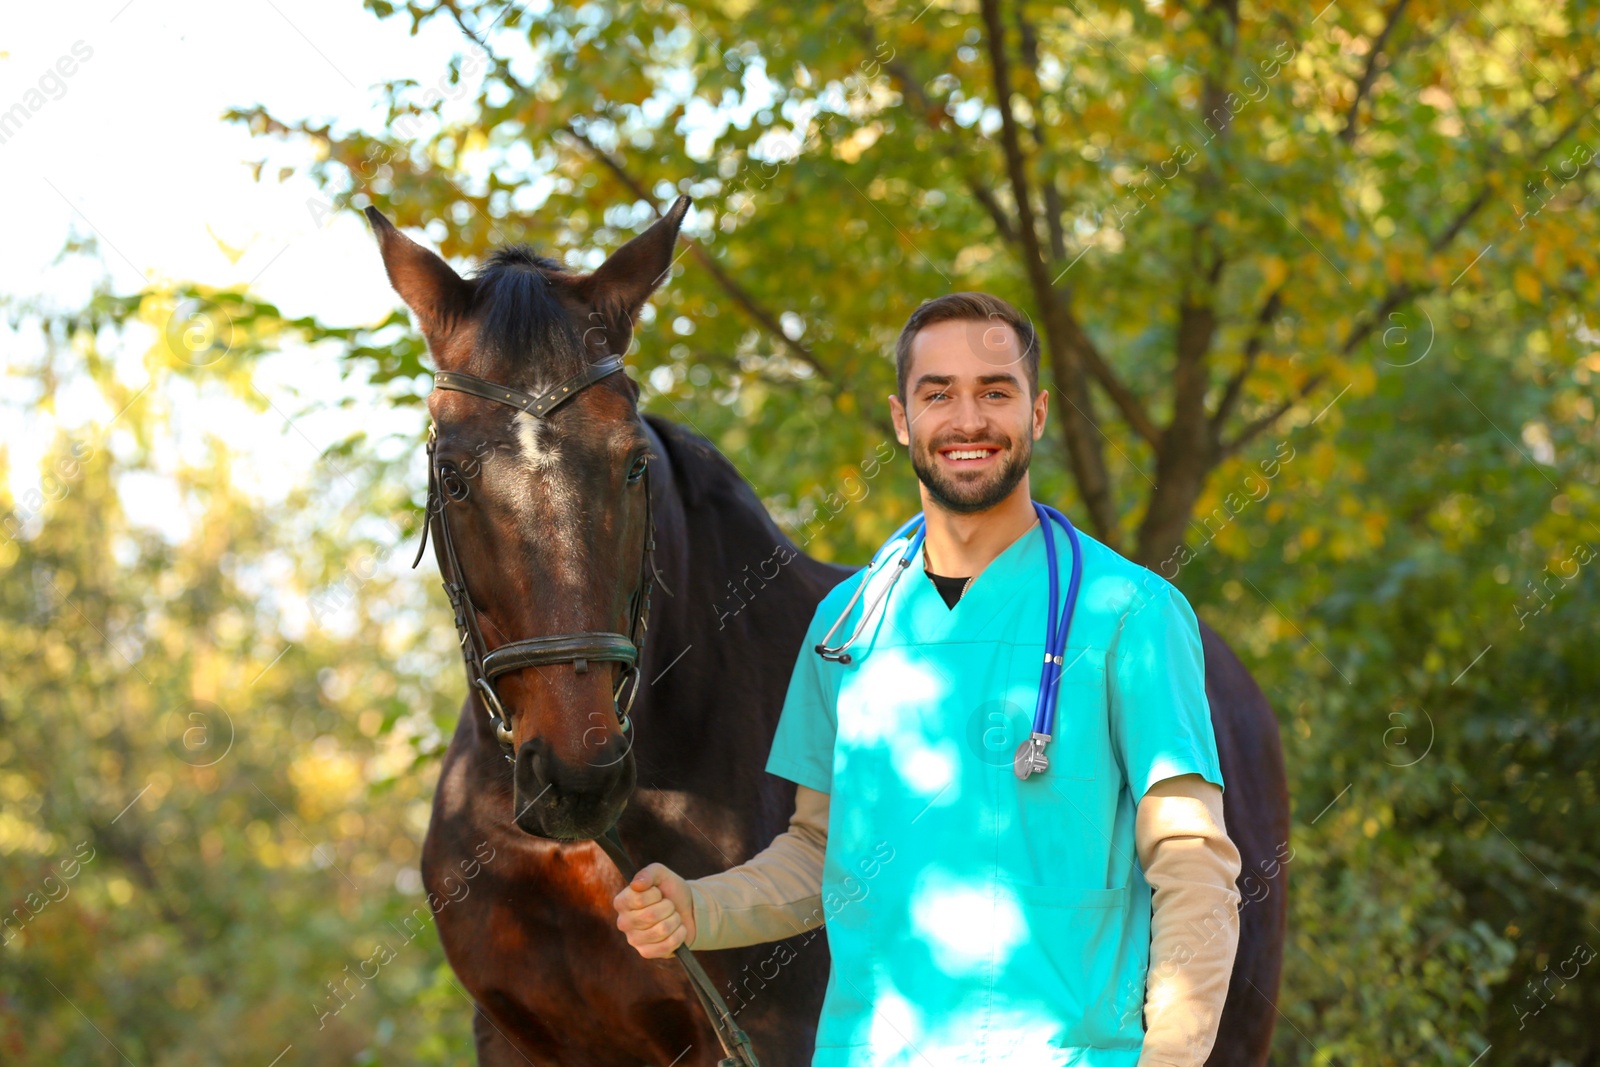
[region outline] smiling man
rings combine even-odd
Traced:
[[[888,407],[920,482],[924,537],[898,537],[821,601],[800,652],[765,769],[798,784],[791,827],[747,864],[691,882],[654,863],[615,896],[619,927],[643,957],[663,958],[685,943],[698,951],[778,940],[825,923],[833,963],[817,1034],[814,1067],[986,1064],[1201,1067],[1215,1040],[1237,942],[1240,856],[1224,830],[1222,789],[1196,616],[1174,586],[1080,532],[1081,580],[1056,683],[1058,705],[1046,759],[1031,764],[1015,749],[1044,744],[1032,730],[1045,659],[1049,580],[1045,534],[1028,488],[1033,445],[1045,431],[1049,395],[1038,387],[1038,338],[1024,315],[992,295],[959,292],[920,305],[897,342],[898,389]],[[1069,540],[1053,523],[1059,588],[1068,588]],[[832,633],[853,634],[847,654],[819,655]]]

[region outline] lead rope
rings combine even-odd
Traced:
[[[760,1067],[750,1038],[737,1024],[732,1013],[707,974],[686,945],[681,945],[673,952],[687,972],[693,989],[703,1008],[712,1023],[725,1054],[717,1067]],[[626,881],[631,882],[638,869],[620,838],[618,827],[614,824],[596,842],[604,849]]]
[[[737,1025],[732,1013],[702,966],[686,946],[680,945],[674,953],[689,977],[692,990],[716,1032],[725,1055],[718,1067],[760,1067],[750,1037]],[[645,472],[646,516],[646,545],[641,563],[640,600],[637,604],[635,643],[640,650],[634,669],[635,675],[626,710],[620,710],[625,731],[643,667],[644,637],[647,630],[650,594],[654,584],[658,583],[670,594],[655,565],[655,533],[648,465]],[[614,824],[595,841],[607,854],[622,875],[625,883],[631,882],[639,868],[621,841],[619,828]]]

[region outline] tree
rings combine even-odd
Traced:
[[[377,134],[278,121],[263,107],[235,114],[260,132],[314,138],[329,154],[321,175],[340,197],[368,197],[403,224],[428,226],[447,256],[471,257],[510,237],[574,255],[616,243],[680,190],[696,197],[687,255],[696,265],[664,295],[654,330],[640,334],[641,366],[681,383],[697,363],[719,369],[729,390],[770,381],[840,417],[811,449],[825,470],[849,462],[880,423],[889,342],[916,301],[951,288],[989,288],[1026,307],[1040,325],[1065,466],[1093,533],[1148,566],[1170,569],[1214,483],[1235,480],[1262,440],[1372,386],[1376,366],[1409,358],[1435,318],[1511,291],[1541,319],[1564,323],[1553,358],[1570,362],[1584,351],[1569,329],[1595,300],[1593,251],[1575,235],[1593,226],[1595,13],[1506,2],[1462,14],[1407,0],[1309,9],[1229,3],[1056,7],[983,0],[978,11],[919,5],[805,5],[761,12],[757,35],[742,4],[557,5],[541,15],[493,2],[407,5],[413,23],[448,18],[462,30],[465,53],[441,90],[389,84],[390,128]],[[482,74],[471,117],[449,124],[442,107]],[[746,405],[786,407],[773,391],[758,391]]]

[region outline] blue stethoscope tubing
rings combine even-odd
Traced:
[[[1042,528],[1047,560],[1049,598],[1045,658],[1033,722],[1033,733],[1047,740],[1053,729],[1066,644],[1078,597],[1082,570],[1082,552],[1078,533],[1068,519],[1053,507],[1033,501]],[[925,535],[924,515],[919,513],[900,526],[874,555],[861,582],[841,613],[814,650],[823,659],[847,665],[853,661],[848,650],[860,636],[872,615],[887,596],[921,546]],[[860,599],[888,547],[910,532],[910,540],[895,562],[895,571],[868,605],[850,637],[843,645],[832,647],[828,643]],[[1052,524],[1061,526],[1067,535],[1072,550],[1072,565],[1065,602],[1058,613],[1059,584],[1056,545]]]
[[[1034,720],[1034,733],[1048,737],[1052,734],[1059,694],[1059,683],[1064,670],[1064,653],[1081,583],[1082,553],[1077,531],[1063,514],[1050,506],[1034,502],[1036,511],[1039,515],[1046,548],[1049,593],[1045,660]],[[1056,548],[1052,529],[1047,517],[1065,529],[1072,551],[1072,564],[1066,598],[1058,621],[1055,611],[1059,589]]]

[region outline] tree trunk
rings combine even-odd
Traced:
[[[1151,490],[1132,559],[1171,579],[1183,562],[1181,551],[1195,504],[1203,491],[1207,475],[1218,464],[1218,452],[1204,406],[1208,372],[1207,356],[1215,333],[1216,319],[1207,294],[1205,302],[1185,302],[1180,310],[1176,341],[1176,360],[1173,385],[1174,409],[1171,421],[1163,432],[1157,452],[1156,486]]]

